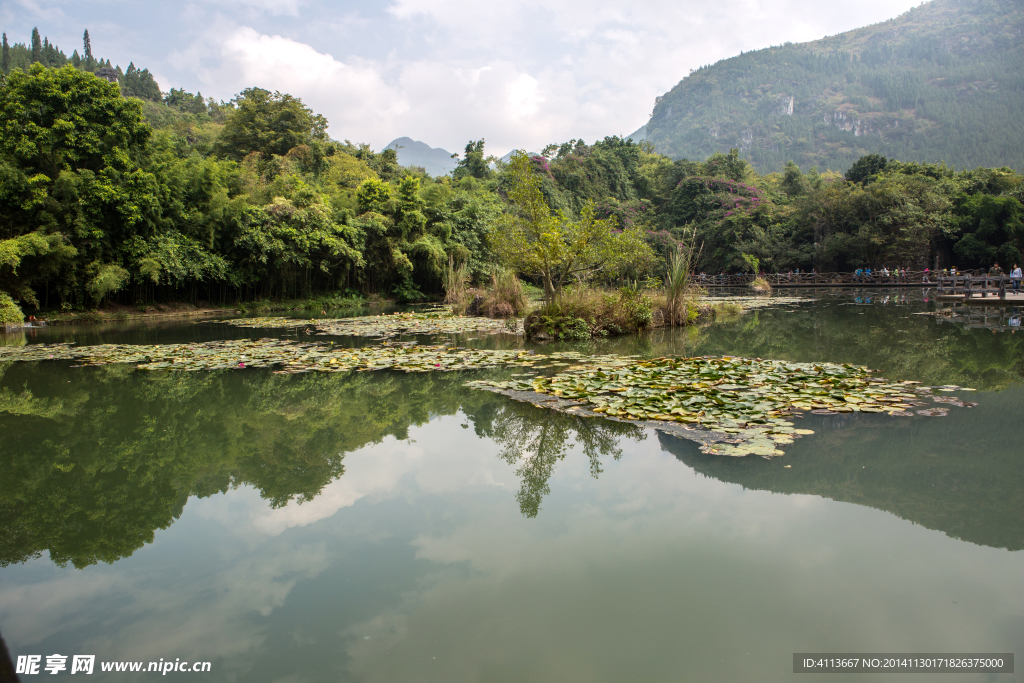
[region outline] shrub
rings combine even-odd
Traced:
[[[490,285],[487,290],[475,289],[467,289],[461,299],[453,304],[453,311],[459,314],[497,318],[505,318],[516,317],[525,313],[528,307],[528,302],[521,282],[513,271],[497,270],[492,271]]]
[[[24,321],[24,315],[21,309],[6,292],[0,292],[0,325],[7,327],[20,327]]]
[[[349,288],[343,292],[337,292],[312,298],[305,304],[305,308],[313,309],[320,308],[321,310],[358,308],[367,305],[367,299],[357,292]]]
[[[772,288],[767,279],[760,275],[758,275],[750,285],[751,290],[760,294],[772,294]]]
[[[636,288],[624,287],[619,290],[619,303],[626,318],[629,327],[639,330],[649,328],[653,319],[652,300],[641,290]]]
[[[570,287],[563,291],[562,296],[527,316],[524,323],[527,338],[546,339],[580,340],[593,337],[634,332],[650,327],[653,319],[653,300],[644,292],[634,287],[625,287],[616,292],[604,292],[583,287]]]

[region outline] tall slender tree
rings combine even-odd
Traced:
[[[40,62],[42,57],[42,41],[37,27],[34,27],[32,31],[32,37],[31,41],[32,45],[32,57],[31,59],[32,63]]]
[[[93,57],[90,38],[88,30],[86,29],[83,36],[84,46],[84,52],[83,57],[87,70],[92,68]]]
[[[4,74],[9,73],[11,64],[10,46],[5,32],[4,31],[2,41],[2,64],[2,69]]]

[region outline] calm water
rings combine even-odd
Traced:
[[[798,425],[816,430],[774,461],[702,455],[694,444],[628,425],[565,416],[460,386],[471,375],[276,375],[258,370],[198,373],[143,373],[122,367],[72,368],[66,362],[0,364],[0,630],[13,654],[96,654],[98,661],[210,660],[211,674],[168,674],[168,678],[295,683],[326,681],[842,681],[862,677],[792,675],[792,652],[1024,652],[1024,335],[961,327],[917,314],[932,307],[919,290],[869,293],[815,294],[819,301],[758,311],[699,330],[673,331],[568,348],[656,356],[722,354],[864,363],[887,377],[977,387],[975,409],[952,409],[946,418],[865,415],[808,416]],[[271,334],[208,324],[38,329],[28,342],[155,343]],[[942,675],[942,681],[1020,681],[1017,675]],[[97,673],[90,680],[132,681],[155,676]],[[461,342],[493,347],[513,341],[469,336]]]

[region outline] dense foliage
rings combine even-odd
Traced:
[[[873,154],[856,162],[845,176],[812,170],[806,174],[791,161],[781,173],[758,174],[735,148],[726,154],[716,153],[703,162],[673,161],[653,151],[649,144],[610,138],[592,145],[576,141],[544,150],[549,155],[532,158],[549,204],[577,211],[589,200],[595,201],[598,216],[615,218],[624,229],[639,225],[659,260],[651,272],[660,276],[674,245],[685,238],[700,250],[693,269],[711,272],[749,272],[751,261],[767,272],[795,269],[850,272],[859,267],[935,267],[988,268],[998,261],[1005,265],[1021,262],[1024,249],[1024,176],[1008,168],[956,171],[942,164],[904,163]]]
[[[490,280],[499,264],[552,291],[575,281],[631,283],[664,275],[666,262],[684,235],[700,252],[693,268],[710,272],[743,270],[755,260],[766,270],[955,265],[968,268],[1020,262],[1024,239],[1022,176],[1009,168],[956,171],[944,165],[896,162],[876,153],[857,160],[844,177],[788,164],[782,173],[759,175],[737,150],[713,154],[703,162],[673,161],[648,144],[612,137],[590,144],[577,140],[550,145],[539,155],[518,154],[507,164],[485,155],[483,140],[470,141],[451,176],[436,177],[398,165],[396,151],[329,139],[326,119],[290,95],[250,87],[225,104],[177,89],[148,100],[146,72],[130,67],[119,84],[96,76],[81,65],[99,64],[87,43],[87,57],[60,66],[60,51],[43,40],[34,64],[31,50],[10,46],[0,93],[0,286],[27,315],[35,308],[81,309],[108,303],[139,305],[159,300],[226,302],[266,298],[377,294],[409,301],[440,294],[454,268],[470,286]]]
[[[694,71],[657,101],[645,134],[658,150],[674,158],[700,159],[736,147],[760,171],[781,171],[787,161],[834,170],[847,169],[858,157],[875,151],[896,158],[947,164],[959,169],[980,166],[1008,166],[1024,171],[1024,126],[1019,107],[1024,98],[1024,5],[1015,0],[932,0],[892,20],[809,43],[784,45],[746,53]]]

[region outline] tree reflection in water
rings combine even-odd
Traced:
[[[80,568],[129,556],[180,517],[190,496],[207,497],[245,485],[255,487],[272,508],[313,500],[331,482],[343,475],[345,454],[390,437],[407,441],[410,428],[462,410],[473,423],[478,435],[496,440],[524,483],[517,498],[525,516],[536,517],[553,471],[572,444],[580,444],[596,477],[602,456],[620,457],[619,438],[644,436],[635,426],[564,415],[462,386],[470,375],[455,373],[410,375],[382,372],[341,375],[276,375],[269,372],[137,372],[127,365],[71,369],[63,362],[0,364],[0,432],[5,436],[0,454],[0,566],[27,561],[46,551],[55,563]]]
[[[495,416],[489,432],[493,439],[502,446],[500,457],[511,465],[517,466],[516,474],[521,480],[521,487],[516,497],[523,515],[529,518],[537,517],[543,497],[550,493],[549,481],[558,462],[564,459],[569,449],[579,444],[589,461],[591,477],[597,478],[602,472],[601,458],[609,456],[616,460],[622,456],[621,439],[628,438],[638,441],[646,438],[645,431],[638,426],[595,418],[582,418],[524,403],[509,401]]]
[[[504,371],[410,375],[382,372],[341,375],[280,375],[259,371],[143,373],[126,366],[71,369],[66,362],[0,363],[0,566],[25,561],[47,551],[54,562],[79,567],[126,558],[179,518],[190,496],[207,497],[244,485],[255,487],[272,508],[310,500],[344,473],[345,454],[388,437],[407,440],[410,427],[462,410],[481,437],[493,439],[522,482],[516,499],[524,516],[537,517],[556,465],[578,443],[597,477],[604,457],[619,458],[623,438],[643,439],[645,431],[633,425],[562,414],[462,386],[466,380],[505,377]],[[649,335],[563,348],[586,352],[655,355],[733,354],[754,357],[855,363],[878,369],[885,378],[957,384],[1000,393],[1001,397],[971,412],[968,423],[862,420],[853,431],[834,425],[815,434],[804,468],[768,470],[760,459],[724,459],[691,455],[697,447],[661,440],[668,451],[686,450],[686,464],[715,478],[773,491],[809,493],[884,509],[966,540],[1013,549],[1024,547],[1016,512],[1021,510],[1017,435],[1022,395],[1014,389],[1024,378],[1024,336],[961,329],[915,314],[922,307],[899,302],[869,307],[816,291],[824,300],[800,310],[768,309],[724,320],[711,327],[655,331]],[[824,487],[801,476],[825,471],[846,473]],[[900,448],[859,452],[871,438],[886,437]],[[992,447],[980,451],[975,441],[981,434]]]

